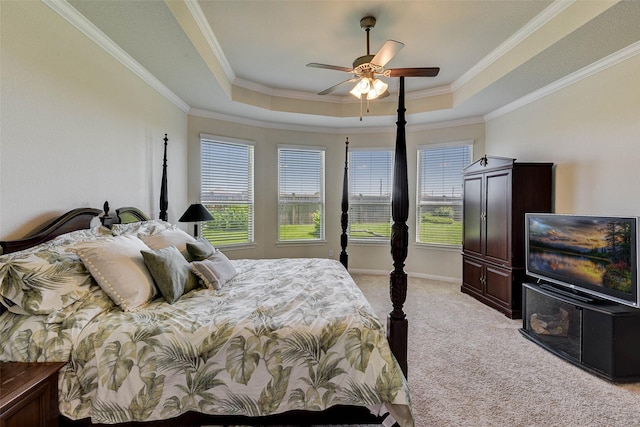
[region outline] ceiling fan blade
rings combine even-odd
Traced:
[[[383,67],[404,47],[404,43],[399,42],[394,40],[387,40],[370,62],[378,66]]]
[[[438,67],[419,67],[417,68],[400,68],[388,69],[387,72],[389,72],[389,77],[398,77],[402,76],[407,77],[434,77],[438,75],[440,68]]]
[[[348,72],[353,72],[352,68],[337,66],[325,64],[317,63],[309,63],[305,66],[310,67],[326,69],[341,71]]]
[[[318,95],[324,95],[328,94],[336,89],[340,86],[347,83],[354,82],[360,79],[359,77],[355,77],[357,78],[352,78],[339,83],[333,86],[318,93]]]

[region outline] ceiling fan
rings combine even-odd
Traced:
[[[360,26],[366,32],[367,54],[359,57],[354,60],[352,68],[316,63],[308,63],[308,67],[320,68],[341,71],[354,74],[352,78],[348,79],[318,93],[319,96],[331,93],[340,86],[347,83],[357,82],[355,86],[349,93],[362,100],[366,96],[367,101],[388,96],[388,84],[376,77],[434,77],[438,75],[440,69],[436,67],[402,68],[385,69],[384,66],[404,47],[404,43],[388,39],[375,55],[370,54],[369,32],[376,25],[376,19],[370,15],[360,19]]]

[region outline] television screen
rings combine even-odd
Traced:
[[[576,215],[546,214],[526,214],[526,266],[528,275],[595,296],[638,307],[637,258],[637,245],[638,219],[634,217],[611,217]]]

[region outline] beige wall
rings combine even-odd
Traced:
[[[190,115],[188,127],[189,153],[189,202],[197,201],[199,197],[199,139],[201,133],[246,140],[255,141],[256,180],[255,184],[256,202],[255,247],[225,251],[230,258],[269,258],[302,256],[307,257],[330,257],[338,259],[340,251],[340,209],[344,160],[344,140],[349,137],[351,147],[393,147],[395,143],[395,127],[375,134],[355,133],[340,133],[304,132],[289,130],[277,130],[227,122],[206,117]],[[313,145],[326,147],[326,244],[277,244],[277,144]],[[415,246],[415,209],[417,150],[418,145],[468,140],[474,140],[474,157],[484,155],[484,124],[462,126],[434,127],[422,130],[408,130],[407,137],[409,175],[410,213],[408,221],[410,237],[410,248],[405,270],[415,275],[444,278],[453,280],[461,278],[461,259],[459,250],[436,250],[423,246]],[[348,249],[350,270],[355,271],[385,272],[393,269],[389,244],[351,244]]]
[[[640,166],[640,56],[636,56],[510,113],[486,122],[486,145],[488,154],[513,157],[523,161],[545,161],[554,162],[555,211],[561,213],[631,215],[640,216]]]
[[[175,106],[41,2],[0,1],[0,65],[0,239],[22,238],[33,227],[70,209],[87,206],[101,208],[104,201],[109,200],[113,208],[121,206],[137,206],[157,217],[164,133],[169,135],[169,219],[175,222],[186,207],[187,167],[186,135],[187,115]]]

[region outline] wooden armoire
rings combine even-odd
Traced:
[[[464,169],[463,214],[463,277],[461,290],[512,318],[522,318],[522,284],[525,278],[525,212],[552,212],[552,163],[517,163],[515,159],[485,156]]]

